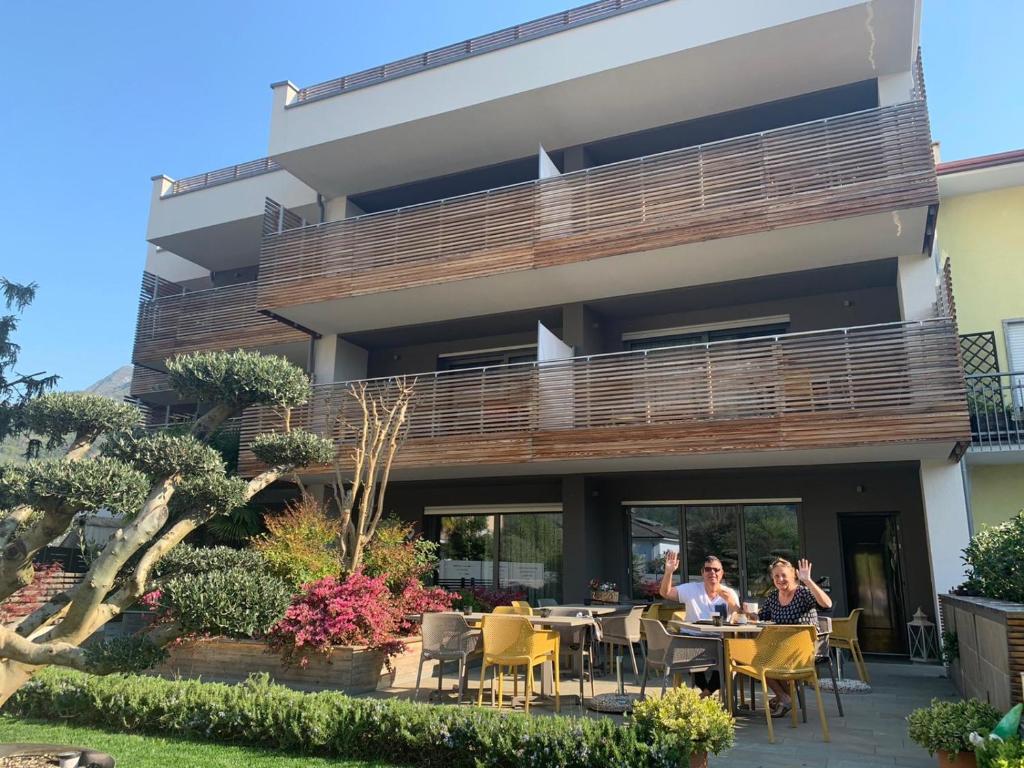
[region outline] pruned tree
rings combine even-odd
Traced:
[[[333,445],[326,439],[298,430],[258,436],[252,448],[268,468],[249,480],[227,476],[221,456],[207,443],[220,425],[252,404],[289,409],[305,402],[310,393],[306,374],[282,358],[239,352],[186,355],[167,361],[171,386],[182,396],[202,403],[206,409],[187,434],[148,433],[138,427],[140,415],[136,407],[85,394],[45,394],[30,402],[24,413],[25,428],[55,447],[67,444],[67,453],[58,460],[39,461],[24,467],[0,466],[0,507],[12,510],[0,524],[0,601],[33,579],[32,561],[38,551],[70,528],[76,516],[107,508],[124,522],[94,560],[81,583],[53,599],[13,625],[0,627],[0,706],[42,666],[57,665],[101,673],[154,662],[163,646],[181,632],[173,623],[161,625],[137,640],[83,644],[105,623],[137,603],[143,595],[159,586],[153,566],[185,537],[216,516],[229,514],[271,484],[302,466],[327,464],[333,455]],[[101,456],[90,458],[90,448],[104,435]]]
[[[401,377],[389,382],[388,387],[372,387],[365,382],[356,382],[350,385],[339,408],[330,418],[343,446],[347,446],[335,459],[333,493],[340,512],[341,530],[338,548],[343,572],[350,573],[360,567],[365,546],[373,537],[384,514],[384,500],[393,462],[407,435],[409,411],[412,404],[415,383]]]

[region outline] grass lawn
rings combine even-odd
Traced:
[[[97,749],[111,754],[119,765],[128,768],[167,768],[170,764],[177,768],[236,768],[241,765],[250,768],[367,768],[384,765],[345,760],[335,760],[304,756],[291,756],[276,752],[247,747],[227,746],[181,739],[117,733],[62,723],[21,719],[8,716],[0,716],[0,743],[21,742],[66,744]]]

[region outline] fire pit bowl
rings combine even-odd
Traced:
[[[115,760],[109,755],[99,751],[66,745],[23,743],[14,743],[10,744],[0,744],[0,768],[41,768],[55,766],[62,768],[115,768]]]

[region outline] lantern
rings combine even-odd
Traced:
[[[907,625],[910,650],[910,659],[914,662],[933,662],[939,659],[939,654],[936,625],[930,621],[919,606],[912,619]]]

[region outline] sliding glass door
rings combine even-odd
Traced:
[[[438,582],[448,589],[477,586],[518,590],[523,592],[531,603],[542,596],[561,600],[562,556],[562,516],[560,512],[503,512],[499,514],[476,513],[440,516],[440,521]]]
[[[655,596],[664,568],[664,556],[670,550],[679,552],[682,563],[674,582],[679,583],[684,573],[687,581],[696,582],[702,579],[701,570],[705,557],[713,554],[721,560],[726,571],[725,582],[738,590],[744,599],[759,600],[772,587],[766,569],[776,556],[794,560],[799,557],[800,541],[797,503],[729,503],[729,504],[659,505],[633,506],[628,509],[631,538],[630,547],[633,596],[639,598]]]

